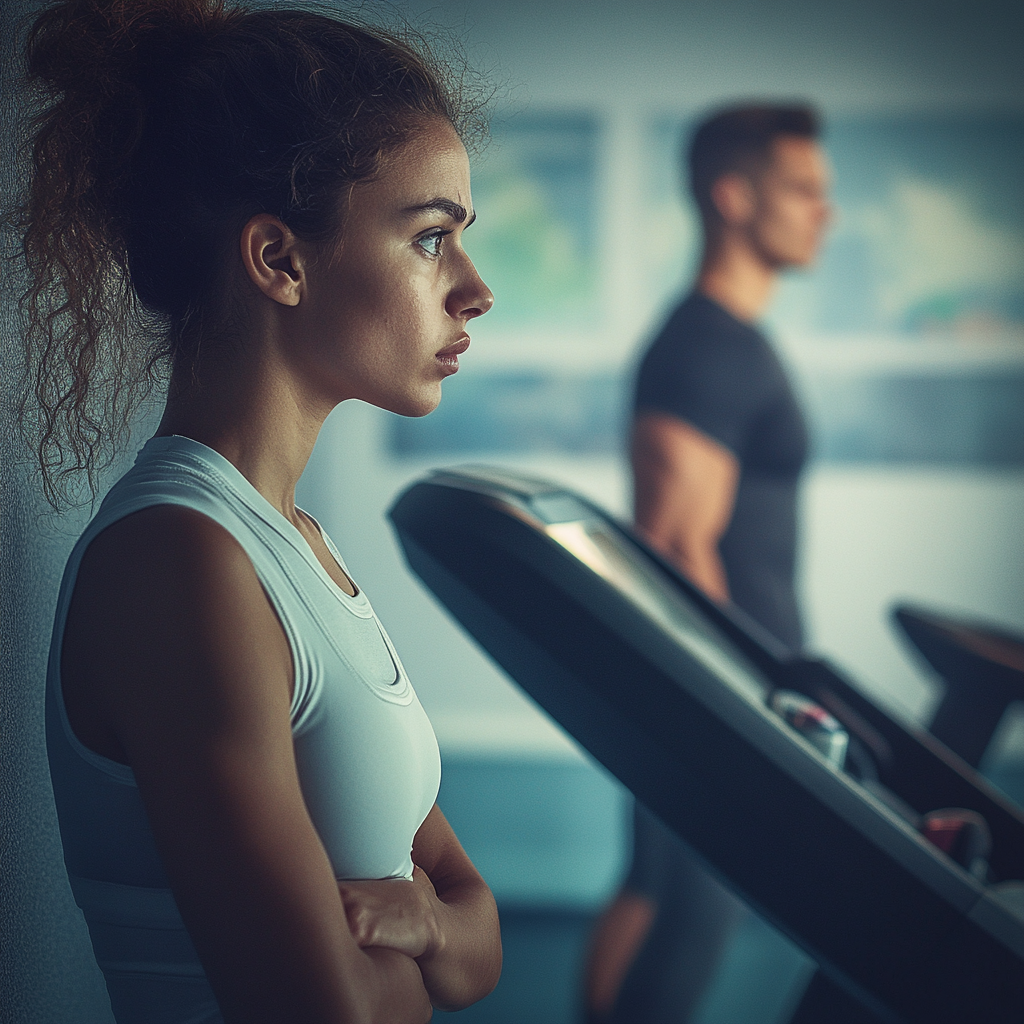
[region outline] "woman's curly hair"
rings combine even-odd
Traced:
[[[377,174],[383,158],[433,118],[445,118],[467,141],[484,129],[477,89],[465,89],[466,73],[433,56],[425,40],[363,27],[315,11],[229,7],[221,0],[66,0],[44,10],[30,27],[25,46],[27,85],[36,112],[31,124],[31,180],[17,215],[29,283],[24,299],[29,393],[22,420],[32,434],[46,496],[55,509],[66,502],[83,471],[95,493],[96,474],[124,443],[132,414],[169,365],[196,358],[238,229],[255,213],[271,212],[307,241],[329,240],[340,231],[346,189]]]

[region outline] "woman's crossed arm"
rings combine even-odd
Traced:
[[[363,948],[390,948],[416,958],[432,1005],[449,1011],[464,1008],[488,994],[497,982],[501,969],[502,955],[497,912],[491,892],[467,856],[439,808],[435,805],[418,831],[413,845],[414,879],[338,883],[353,936]]]

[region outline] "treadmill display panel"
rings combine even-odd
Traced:
[[[543,529],[548,535],[608,583],[615,587],[672,636],[686,651],[715,675],[753,703],[763,707],[771,687],[738,653],[734,654],[727,640],[711,631],[707,624],[699,619],[691,606],[682,600],[679,593],[639,550],[611,533],[604,522],[592,520],[547,524]]]

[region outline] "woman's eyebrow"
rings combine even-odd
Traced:
[[[428,211],[437,211],[443,213],[459,224],[467,221],[467,211],[464,206],[452,200],[442,197],[436,197],[424,203],[405,208],[404,213],[411,216]],[[476,219],[475,211],[469,218],[466,227]]]

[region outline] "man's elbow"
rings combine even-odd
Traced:
[[[712,600],[720,604],[727,604],[730,599],[728,585],[723,564],[715,541],[708,540],[700,543],[690,540],[683,542],[676,540],[663,547],[653,545],[660,551],[696,586]]]

